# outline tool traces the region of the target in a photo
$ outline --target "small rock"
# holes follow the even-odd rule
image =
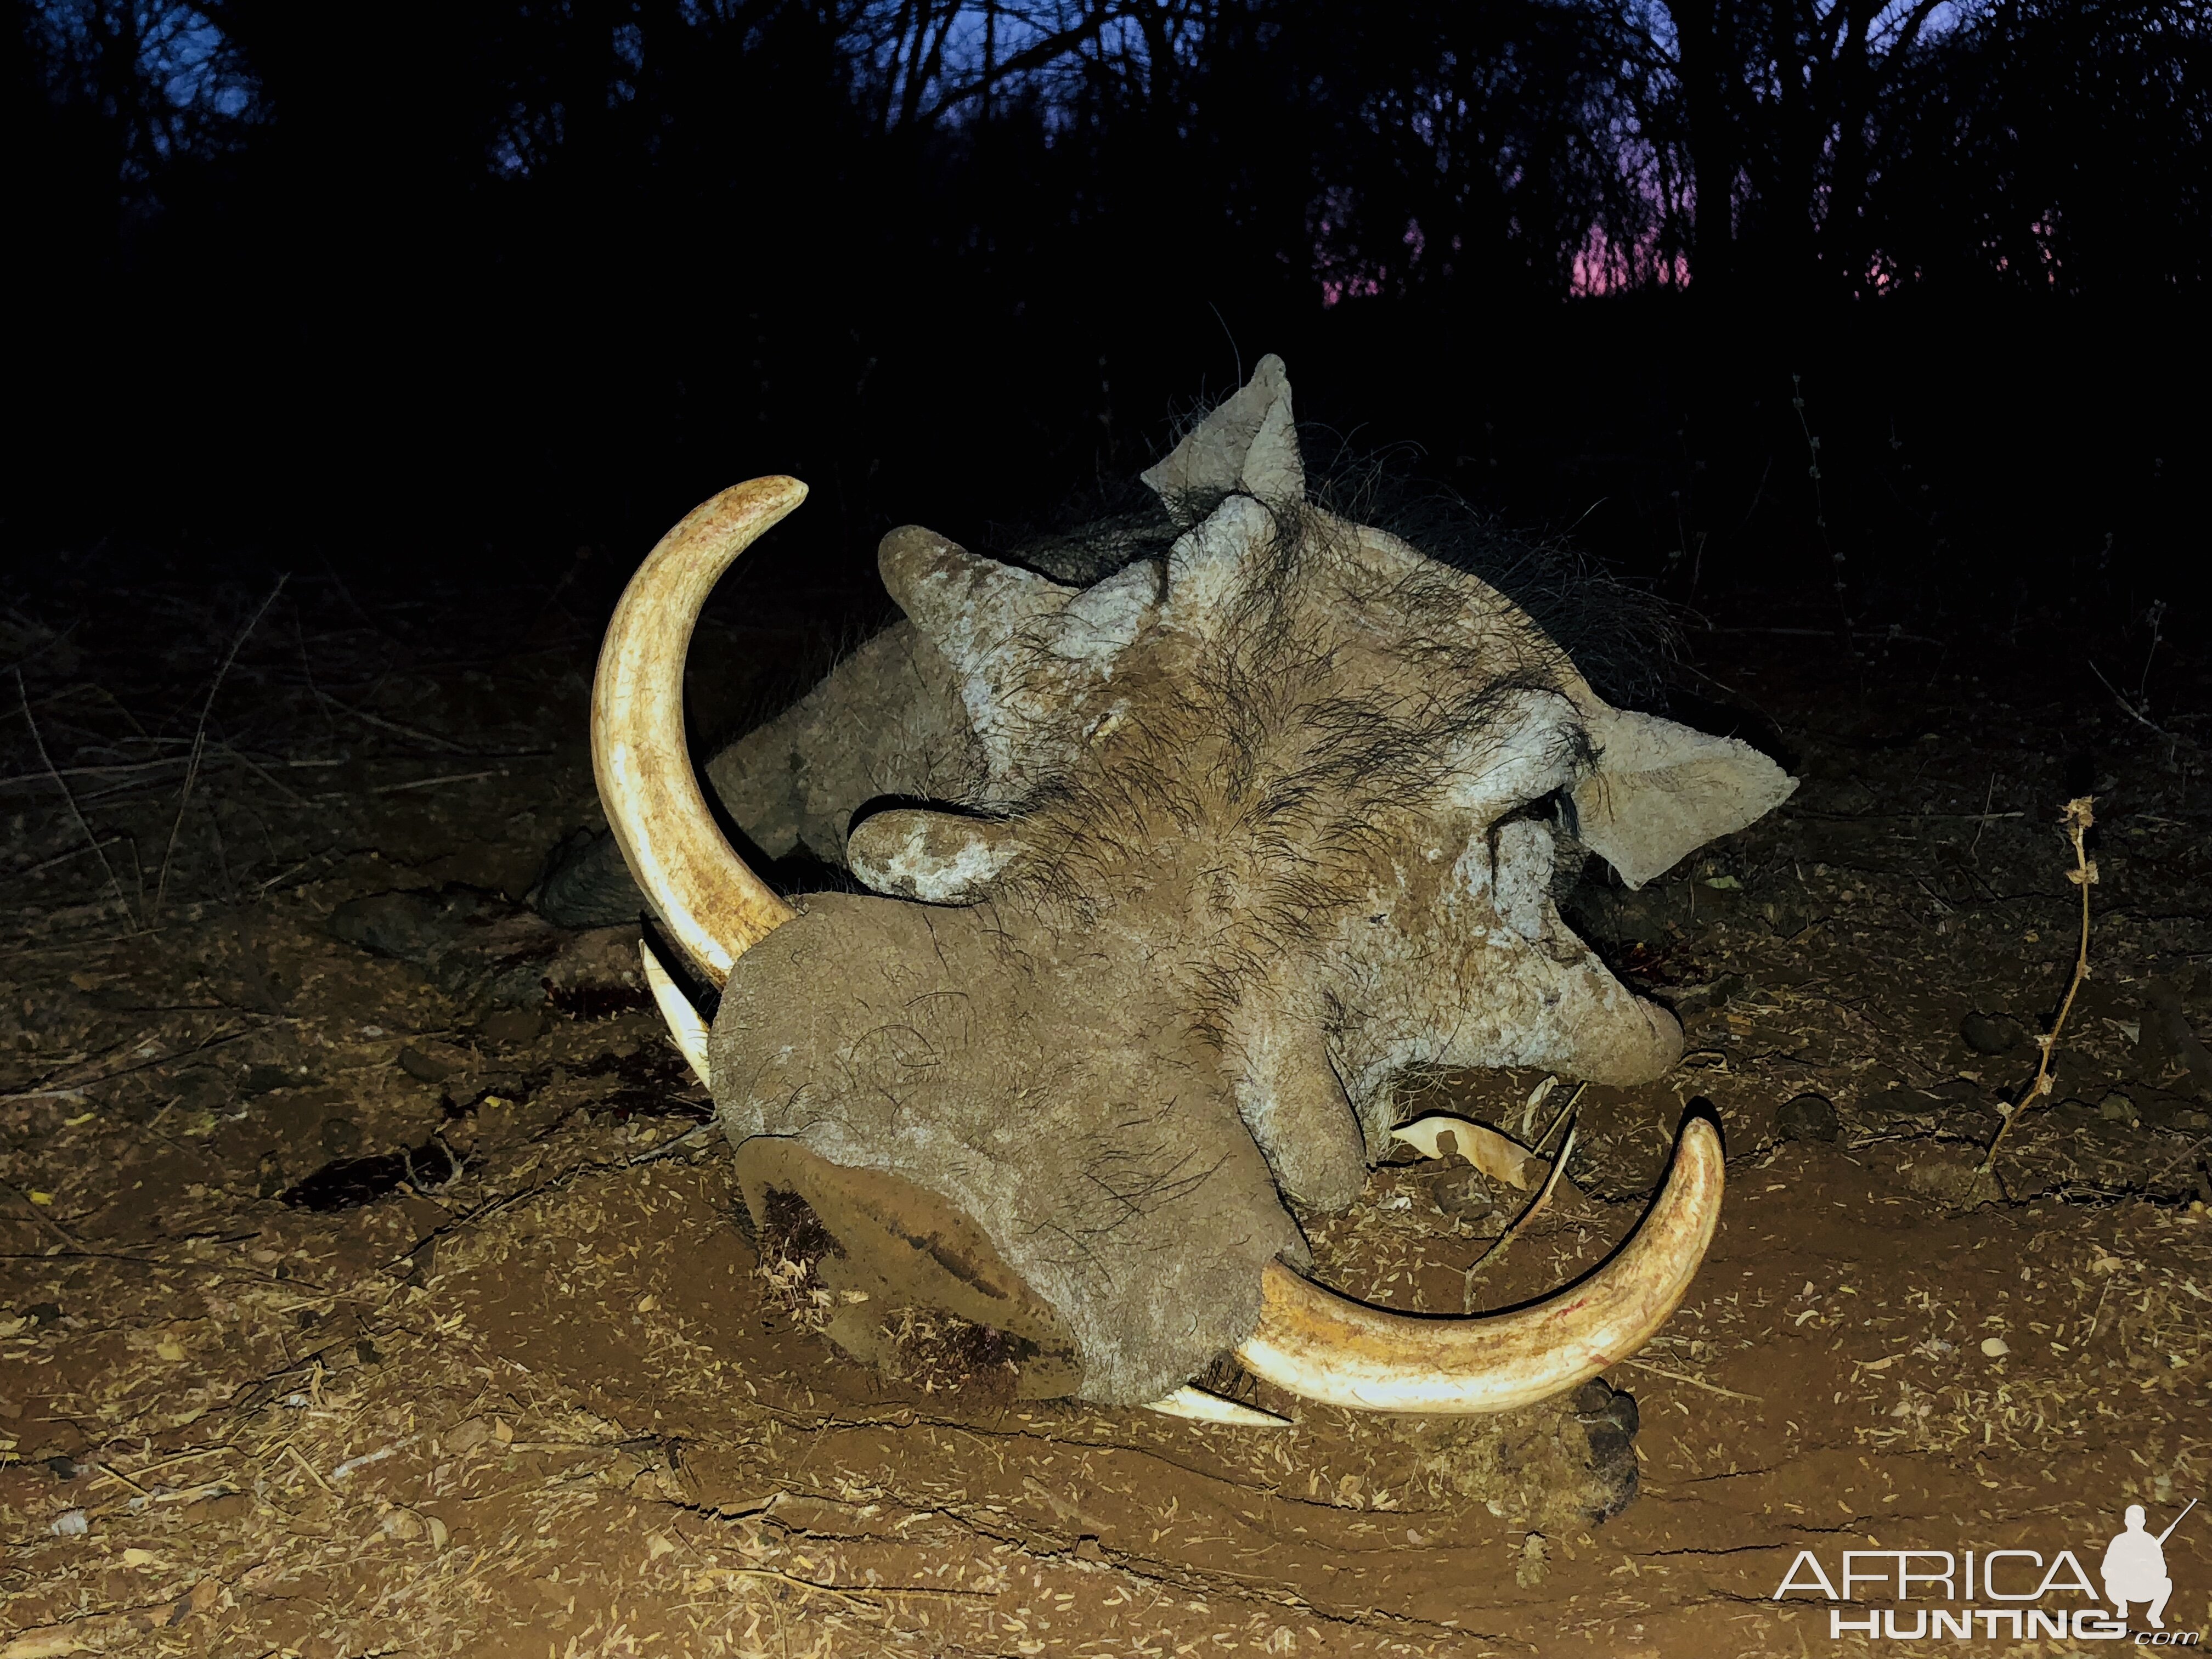
[[[644,984],[639,954],[639,928],[635,921],[626,926],[599,928],[577,933],[545,966],[544,983],[552,1006],[574,1018],[596,1018],[628,1009],[652,1007],[651,994]]]
[[[349,899],[333,910],[325,925],[331,936],[365,950],[415,965],[451,994],[486,1006],[532,1005],[543,1001],[543,962],[558,951],[565,936],[538,915],[507,902],[495,894],[457,884],[436,890],[397,891]]]
[[[228,1075],[212,1067],[200,1067],[182,1074],[178,1082],[176,1106],[185,1114],[213,1111],[231,1103],[237,1095]]]
[[[1498,1207],[1488,1186],[1480,1176],[1471,1174],[1443,1181],[1436,1188],[1434,1197],[1440,1210],[1449,1218],[1473,1221],[1489,1217]]]
[[[1725,973],[1707,984],[1686,989],[1676,996],[1672,1005],[1678,1016],[1719,1008],[1744,991],[1747,982],[1741,973]]]
[[[325,1119],[320,1127],[319,1139],[324,1150],[336,1156],[343,1156],[356,1151],[362,1143],[362,1133],[356,1124],[341,1116]]]
[[[88,1533],[88,1521],[85,1511],[81,1509],[73,1509],[62,1514],[51,1524],[50,1530],[53,1534],[62,1536],[81,1536]]]
[[[1970,1048],[1979,1054],[1995,1055],[2010,1052],[2026,1040],[2027,1032],[2020,1021],[2008,1015],[1977,1012],[1969,1012],[1960,1024],[1960,1035]]]
[[[543,1015],[536,1009],[517,1007],[500,1010],[489,1016],[478,1026],[479,1032],[489,1042],[501,1046],[519,1047],[532,1042],[544,1033],[545,1024]]]
[[[412,1043],[402,1047],[398,1054],[398,1064],[408,1074],[421,1081],[433,1083],[442,1082],[458,1069],[458,1065]]]
[[[1991,1336],[1984,1340],[1980,1345],[1981,1351],[1987,1358],[1998,1358],[2006,1356],[2010,1352],[2008,1344],[2001,1337]]]
[[[2126,1123],[2132,1126],[2140,1121],[2140,1115],[2133,1101],[2125,1094],[2112,1091],[2104,1096],[2097,1108],[2098,1115],[2105,1121]]]
[[[253,1499],[245,1492],[229,1492],[190,1504],[185,1507],[184,1518],[187,1522],[198,1525],[217,1525],[241,1519],[253,1513]]]
[[[1781,1107],[1777,1115],[1777,1132],[1783,1139],[1791,1141],[1811,1141],[1833,1144],[1840,1139],[1841,1125],[1833,1104],[1823,1097],[1810,1093],[1797,1097]]]
[[[1978,1155],[1966,1152],[1946,1152],[1939,1151],[1921,1155],[1911,1168],[1906,1179],[1911,1190],[1946,1206],[1968,1207],[2001,1197],[1994,1176],[1982,1172]]]
[[[578,829],[551,851],[537,885],[527,895],[530,902],[548,920],[563,927],[585,928],[635,922],[646,904],[629,873],[620,848],[610,831]]]
[[[1520,1588],[1528,1589],[1540,1583],[1547,1575],[1550,1552],[1549,1541],[1540,1534],[1531,1532],[1525,1537],[1516,1566],[1516,1582]]]

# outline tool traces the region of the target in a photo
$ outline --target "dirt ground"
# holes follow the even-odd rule
[[[2123,705],[2089,667],[2133,695],[2149,635],[2085,638],[2069,613],[1924,623],[1848,648],[1826,622],[1770,605],[1690,632],[1680,683],[1763,732],[1804,782],[1785,809],[1635,896],[1586,884],[1571,913],[1629,977],[1682,1012],[1691,1053],[1661,1085],[1583,1094],[1570,1184],[1502,1260],[1466,1274],[1521,1199],[1452,1163],[1386,1166],[1352,1217],[1316,1229],[1322,1273],[1349,1291],[1427,1310],[1507,1305],[1597,1261],[1634,1224],[1686,1101],[1711,1100],[1728,1130],[1731,1188],[1720,1235],[1687,1303],[1647,1351],[1608,1375],[1638,1402],[1640,1493],[1601,1525],[1526,1479],[1527,1425],[1360,1417],[1216,1380],[1298,1419],[1290,1430],[1219,1428],[1068,1403],[994,1407],[860,1373],[793,1322],[736,1222],[726,1148],[694,1129],[706,1109],[637,988],[626,930],[563,933],[520,906],[555,844],[597,818],[584,742],[598,587],[373,595],[305,573],[274,595],[170,578],[115,594],[113,569],[85,555],[0,594],[0,1654],[609,1655],[1798,1655],[1836,1649],[1824,1600],[1773,1595],[1802,1549],[1835,1574],[1844,1549],[2074,1550],[2091,1571],[2130,1502],[2165,1528],[2212,1467],[2212,790],[2202,746],[2212,673],[2167,641],[2150,661],[2151,713]],[[694,655],[697,722],[726,734],[795,674],[823,632],[806,595],[725,594]],[[2077,916],[2060,807],[2095,795],[2093,975],[2062,1037],[2053,1091],[1977,1170],[2068,981]],[[1539,1076],[1433,1078],[1419,1098],[1534,1139],[1568,1091],[1528,1107]],[[2167,1540],[2172,1632],[2206,1629],[2212,1514],[2200,1508]],[[2075,1651],[1993,1632],[1973,1652]]]

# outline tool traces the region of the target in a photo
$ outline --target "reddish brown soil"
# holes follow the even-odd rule
[[[282,596],[225,678],[185,796],[199,708],[224,650],[261,595],[155,597],[126,616],[64,582],[21,599],[0,657],[22,660],[28,701],[5,737],[5,980],[0,1059],[0,1656],[99,1651],[339,1655],[1486,1653],[1725,1656],[1830,1651],[1826,1603],[1772,1595],[1799,1550],[2026,1548],[2096,1560],[2130,1501],[2162,1527],[2205,1486],[2212,1426],[2212,1253],[2204,1100],[2154,980],[2205,1030],[2212,787],[2185,717],[2154,732],[2074,666],[2086,647],[2057,628],[1847,655],[1830,636],[1698,635],[1694,684],[1771,720],[1805,787],[1784,811],[1642,894],[1578,900],[1624,970],[1684,1008],[1692,1054],[1662,1085],[1584,1095],[1572,1186],[1471,1288],[1478,1306],[1508,1304],[1598,1260],[1633,1222],[1686,1099],[1710,1098],[1729,1129],[1732,1187],[1722,1231],[1690,1300],[1648,1351],[1609,1375],[1640,1402],[1642,1496],[1602,1526],[1500,1500],[1494,1425],[1352,1417],[1228,1381],[1299,1421],[1286,1431],[1220,1429],[1064,1403],[995,1409],[858,1373],[790,1321],[735,1223],[726,1152],[709,1136],[652,1157],[695,1123],[701,1101],[623,975],[619,939],[526,939],[563,1004],[512,1009],[331,937],[326,919],[348,898],[457,882],[520,897],[555,839],[593,816],[581,732],[591,630],[536,593],[392,610],[304,580]],[[1360,1211],[1315,1233],[1333,1282],[1404,1306],[1451,1310],[1515,1195],[1425,1163],[1379,1170]],[[2064,989],[2075,916],[2057,809],[2085,788],[2099,797],[2096,975],[2060,1046],[2055,1091],[1978,1176],[1996,1101],[2033,1076],[2033,1048],[1977,1055],[1958,1035],[1972,1010],[2041,1023]],[[797,630],[774,619],[705,636],[707,722],[727,727],[747,686],[716,661],[789,659]],[[283,1200],[331,1160],[407,1149],[419,1166],[375,1201],[322,1212]],[[2170,1630],[2203,1632],[2212,1585],[2212,1516],[2201,1508],[2169,1540]],[[1521,1133],[1533,1075],[1436,1079],[1433,1100]],[[1809,1092],[1837,1109],[1839,1140],[1779,1139],[1778,1109]],[[2162,665],[2163,710],[2208,706],[2185,658]],[[1972,1652],[2075,1650],[1977,1639]]]

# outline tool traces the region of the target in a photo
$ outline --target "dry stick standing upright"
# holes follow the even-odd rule
[[[2062,823],[2075,854],[2075,867],[2067,872],[2068,879],[2080,890],[2081,915],[2076,959],[2068,989],[2051,1031],[2037,1039],[2040,1056],[2035,1078],[2016,1104],[2001,1108],[2002,1121],[1978,1173],[1990,1174],[2008,1130],[2031,1105],[2053,1091],[2051,1068],[2056,1049],[2081,986],[2088,975],[2088,946],[2091,921],[2088,889],[2099,880],[2096,864],[2086,855],[2085,836],[2094,823],[2094,797],[2083,796],[2067,802]]]
[[[1856,650],[1846,603],[1843,568],[1847,556],[1835,549],[1830,537],[1826,513],[1820,462],[1821,440],[1811,430],[1800,375],[1792,374],[1792,402],[1808,451],[1808,477],[1813,487],[1815,523],[1823,549],[1828,553],[1843,635],[1847,649]]]

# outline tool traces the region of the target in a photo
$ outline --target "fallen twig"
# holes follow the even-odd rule
[[[1542,1133],[1528,1147],[1532,1153],[1540,1155],[1561,1125],[1569,1121],[1575,1109],[1589,1085],[1587,1081],[1577,1083],[1568,1099],[1553,1115]]]
[[[1735,1391],[1687,1374],[1674,1371],[1639,1359],[1628,1358],[1615,1363],[1642,1370],[1729,1398],[1756,1403],[1763,1403],[1763,1397]]]
[[[20,668],[14,671],[22,711],[40,761],[67,803],[71,816],[98,859],[125,917],[130,917],[131,908],[115,872],[105,856],[104,845],[85,819],[66,781],[57,772],[34,717]]]
[[[165,897],[167,882],[173,863],[175,845],[204,753],[206,730],[214,702],[237,655],[289,579],[289,573],[280,574],[269,594],[234,640],[210,685],[196,726],[179,804],[165,851],[148,922],[157,919]]]
[[[711,1119],[684,1132],[661,1145],[632,1157],[627,1161],[631,1168],[672,1155],[720,1128],[720,1123]]]
[[[322,704],[371,726],[428,744],[434,748],[451,753],[462,754],[466,752],[465,745],[427,732],[401,724],[353,707],[337,699],[310,683],[309,689]]]
[[[33,1219],[50,1229],[72,1246],[81,1249],[84,1248],[83,1242],[62,1226],[59,1223],[43,1212],[43,1206],[39,1206],[27,1193],[9,1183],[0,1181],[0,1189],[18,1199]]]
[[[57,1624],[26,1629],[0,1646],[0,1659],[52,1659],[91,1650],[110,1650],[109,1644],[173,1627],[191,1614],[204,1614],[215,1607],[224,1586],[220,1579],[211,1577],[201,1580],[176,1601],[115,1612],[86,1614]]]
[[[307,799],[283,783],[250,757],[227,742],[220,745],[233,759],[276,789],[292,805],[305,808],[308,804]]]
[[[274,1016],[256,1012],[254,1017],[268,1023],[224,1034],[194,1045],[72,1083],[58,1084],[49,1079],[34,1090],[0,1096],[0,1104],[67,1095],[78,1095],[106,1082],[142,1071],[159,1068],[218,1047],[249,1038],[269,1028],[269,1024],[290,1024],[290,1016]]]
[[[49,869],[82,857],[88,851],[97,851],[120,842],[125,838],[112,836],[105,841],[93,843],[90,847],[76,848],[21,869],[7,872],[0,880],[13,881],[33,876]]]
[[[295,1444],[288,1439],[281,1449],[292,1457],[316,1484],[334,1498],[343,1503],[343,1499]]]
[[[718,1565],[697,1569],[698,1576],[708,1578],[738,1577],[763,1578],[835,1596],[871,1613],[883,1610],[862,1598],[870,1595],[918,1595],[950,1599],[989,1601],[1005,1592],[915,1585],[857,1585],[848,1587],[820,1583],[768,1567]]]
[[[1502,1258],[1510,1245],[1547,1204],[1574,1150],[1578,1127],[1571,1127],[1547,1179],[1534,1198],[1463,1274],[1463,1311],[1474,1312],[1474,1282],[1477,1273]]]
[[[1991,810],[1996,773],[1993,770],[1990,775],[1985,792],[1985,799],[1983,811],[1978,817],[1976,830],[1967,849],[1969,860],[1972,858],[1988,823],[1992,818]]]
[[[505,769],[493,769],[459,775],[447,775],[374,787],[373,793],[380,795],[464,781],[471,781],[506,775]]]
[[[2112,695],[2121,708],[2130,717],[2163,738],[2172,738],[2174,735],[2149,719],[2146,713],[2137,708],[2106,678],[2092,660],[2087,665],[2093,673]]]

